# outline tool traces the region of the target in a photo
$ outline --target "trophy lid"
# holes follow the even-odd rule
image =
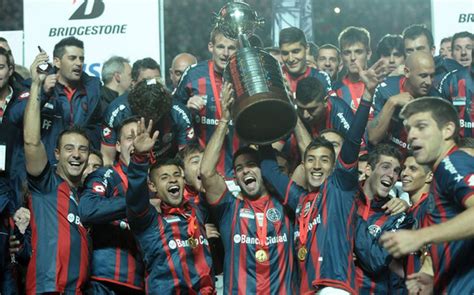
[[[230,2],[223,6],[216,17],[216,24],[223,33],[225,37],[236,40],[240,34],[247,35],[252,35],[256,28],[264,23],[263,19],[258,17],[256,11],[251,8],[248,4],[244,2],[237,1],[235,2]]]

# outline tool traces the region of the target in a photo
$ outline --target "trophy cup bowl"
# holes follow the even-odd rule
[[[248,4],[241,2],[232,2],[225,5],[218,14],[216,24],[221,32],[229,39],[238,39],[241,47],[230,59],[224,71],[224,79],[232,83],[234,90],[235,100],[231,111],[233,122],[237,135],[245,142],[255,144],[269,144],[286,137],[291,133],[296,125],[297,117],[295,107],[288,95],[280,65],[276,59],[262,49],[251,47],[248,43],[248,35],[252,35],[256,27],[264,22]]]

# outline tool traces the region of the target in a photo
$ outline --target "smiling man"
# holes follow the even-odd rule
[[[224,142],[230,118],[231,92],[231,84],[225,84],[222,95],[223,103],[222,108],[223,116],[204,152],[201,167],[202,182],[206,192],[206,198],[215,214],[225,249],[224,270],[224,294],[231,294],[243,293],[248,294],[296,294],[295,279],[296,273],[293,262],[292,224],[282,204],[276,200],[274,195],[270,194],[263,180],[259,164],[260,160],[257,151],[249,147],[243,147],[234,154],[233,160],[236,182],[242,191],[239,198],[234,197],[227,187],[225,180],[217,171],[217,166],[219,159],[219,152]]]
[[[433,262],[434,280],[434,290],[441,294],[451,294],[472,293],[474,289],[474,282],[472,278],[474,274],[474,221],[474,158],[462,150],[458,150],[457,143],[459,139],[459,124],[457,112],[448,101],[434,97],[426,97],[412,101],[403,108],[400,115],[403,120],[408,131],[408,139],[413,151],[413,155],[417,163],[429,166],[433,171],[433,182],[430,189],[434,200],[434,205],[427,216],[428,224],[423,228],[412,231],[403,231],[396,233],[386,233],[381,239],[383,246],[396,257],[404,256],[428,244],[432,244],[430,251]]]
[[[40,119],[40,104],[39,95],[46,75],[37,73],[37,66],[49,60],[45,52],[41,52],[35,59],[31,67],[32,82],[30,99],[28,99],[24,116],[24,142],[26,169],[28,174],[28,188],[31,193],[30,208],[31,212],[32,242],[32,256],[28,264],[26,290],[27,294],[56,293],[68,293],[73,294],[82,293],[88,278],[89,254],[88,235],[80,220],[78,209],[79,196],[77,191],[81,182],[81,176],[86,166],[89,153],[89,141],[86,134],[80,129],[75,128],[67,129],[59,134],[54,155],[58,163],[56,168],[49,162],[45,146],[41,140]]]
[[[374,94],[375,114],[374,119],[368,125],[369,144],[375,145],[381,142],[391,142],[399,147],[402,152],[406,153],[409,147],[406,138],[406,134],[401,121],[398,117],[399,110],[408,102],[421,96],[430,95],[438,96],[439,94],[432,85],[435,71],[435,66],[432,56],[422,51],[418,51],[409,55],[406,61],[403,76],[388,77],[383,82],[379,84]]]
[[[308,50],[308,44],[303,31],[294,27],[286,28],[280,31],[279,38],[279,44],[283,65],[282,69],[294,98],[299,81],[307,77],[314,77],[318,79],[323,86],[325,93],[330,94],[332,93],[332,84],[329,75],[322,71],[307,65],[306,55]]]

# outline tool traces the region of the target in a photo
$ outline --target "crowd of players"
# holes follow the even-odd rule
[[[0,38],[0,276],[0,294],[216,294],[216,275],[223,275],[223,294],[464,294],[474,293],[474,145],[473,140],[474,102],[473,33],[463,31],[443,40],[437,56],[431,32],[423,25],[411,25],[400,35],[386,35],[377,43],[373,65],[367,65],[372,56],[369,31],[359,27],[348,27],[339,34],[338,45],[309,43],[299,28],[286,28],[280,32],[279,47],[264,48],[280,62],[290,98],[297,107],[298,123],[289,136],[270,145],[247,145],[235,135],[230,109],[235,98],[231,84],[223,79],[223,72],[230,57],[238,50],[238,41],[226,38],[217,27],[212,30],[208,47],[211,59],[199,62],[189,53],[179,53],[168,70],[172,85],[165,87],[160,66],[150,57],[130,63],[125,57],[113,56],[103,64],[102,81],[83,72],[84,44],[73,36],[57,43],[51,56],[40,50],[28,72],[15,65],[7,40]],[[263,48],[257,36],[250,43]]]

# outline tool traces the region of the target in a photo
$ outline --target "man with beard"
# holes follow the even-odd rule
[[[208,49],[212,56],[210,60],[202,61],[188,68],[183,75],[174,93],[174,98],[183,103],[188,107],[195,117],[195,127],[199,143],[201,146],[205,147],[216,129],[222,116],[221,103],[220,104],[223,80],[222,75],[225,68],[230,57],[237,51],[238,45],[237,41],[226,38],[219,28],[215,27],[211,33]],[[234,151],[240,146],[239,139],[235,136],[233,126],[231,125],[225,139],[224,148],[218,151],[221,155],[218,170],[222,175],[229,176],[233,176],[232,163],[232,158]]]
[[[427,95],[437,95],[438,93],[432,86],[433,79],[435,71],[434,62],[432,56],[424,52],[416,52],[409,55],[406,62],[403,76],[388,77],[383,82],[379,84],[374,94],[375,114],[375,118],[368,125],[368,138],[370,144],[376,145],[382,142],[390,142],[398,146],[403,153],[407,152],[409,147],[406,138],[406,134],[401,121],[398,117],[401,108],[411,100]]]
[[[339,49],[335,46],[331,44],[323,44],[318,50],[316,60],[316,65],[318,69],[327,73],[330,77],[333,84],[334,85],[338,78],[338,74],[341,70],[343,65],[342,66],[341,55]]]
[[[227,83],[223,88],[222,101],[222,117],[204,152],[201,168],[202,183],[206,191],[206,197],[217,220],[225,250],[224,269],[224,293],[229,294],[243,293],[250,294],[268,293],[273,294],[296,294],[294,277],[296,273],[293,266],[292,224],[281,203],[272,196],[263,182],[259,165],[259,159],[257,151],[249,147],[243,147],[234,154],[233,164],[236,181],[241,190],[241,194],[239,198],[234,197],[227,187],[224,178],[218,174],[217,168],[219,160],[219,154],[225,139],[230,118],[230,110],[232,90],[231,85]]]
[[[136,134],[133,132],[133,145],[134,153],[131,160],[128,173],[129,186],[126,197],[127,215],[133,233],[143,254],[147,272],[146,289],[148,294],[173,294],[177,292],[187,294],[214,294],[214,279],[211,256],[205,232],[203,217],[200,210],[191,202],[183,198],[184,182],[181,168],[175,160],[160,160],[151,166],[149,156],[158,137],[158,131],[154,132],[152,137],[152,120],[146,128],[143,117],[138,124]]]
[[[24,146],[28,184],[31,195],[29,206],[31,213],[32,243],[32,254],[28,267],[26,278],[26,294],[57,293],[82,293],[88,277],[89,255],[88,235],[79,218],[78,209],[79,196],[77,190],[81,182],[82,173],[86,166],[89,153],[89,141],[83,130],[75,128],[67,129],[58,134],[57,146],[54,152],[57,163],[55,168],[48,160],[47,151],[41,139],[40,106],[41,102],[39,98],[45,75],[37,73],[37,66],[49,60],[45,52],[38,54],[31,66],[32,83],[31,88],[31,95],[26,106],[24,117]]]
[[[401,257],[419,249],[428,244],[432,244],[430,252],[433,261],[434,279],[434,290],[438,293],[458,294],[465,293],[472,293],[474,289],[474,282],[472,278],[474,274],[474,213],[474,158],[463,151],[458,149],[457,144],[459,140],[459,124],[457,112],[448,101],[434,97],[425,97],[410,102],[403,108],[400,114],[408,131],[408,139],[417,163],[429,166],[433,172],[433,182],[430,187],[430,191],[434,199],[434,206],[428,214],[426,226],[420,229],[411,231],[401,231],[397,233],[387,233],[382,236],[381,242],[386,249],[396,257]]]

